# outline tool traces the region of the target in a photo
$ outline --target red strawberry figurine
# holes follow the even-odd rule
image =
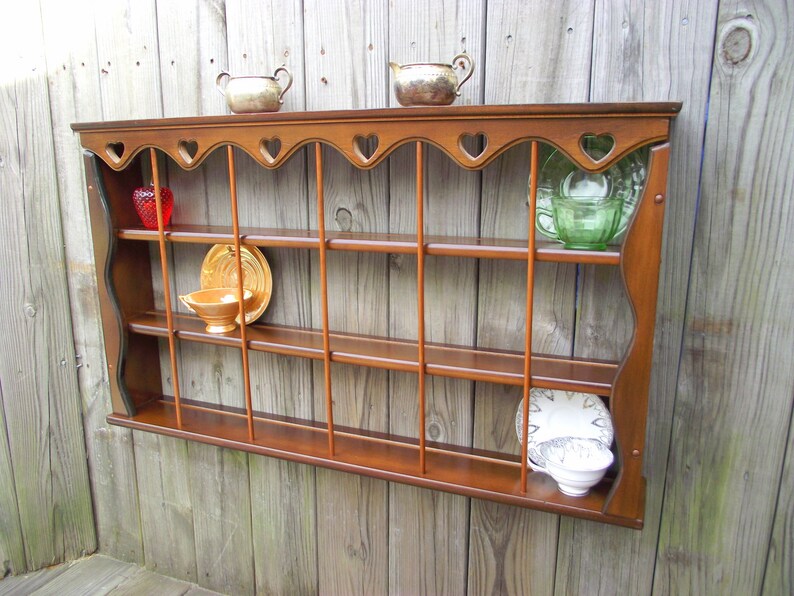
[[[136,188],[133,193],[133,201],[136,210],[145,227],[151,229],[158,229],[155,193],[154,186]],[[163,225],[168,226],[173,209],[174,199],[172,191],[166,187],[160,187],[160,191],[163,219]]]

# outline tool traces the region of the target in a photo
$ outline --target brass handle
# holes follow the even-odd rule
[[[228,77],[232,78],[230,74],[224,71],[222,71],[216,78],[216,88],[225,98],[225,91],[220,85],[221,81],[224,77]]]
[[[278,98],[280,104],[283,104],[283,98],[284,94],[288,91],[291,86],[293,82],[293,77],[291,73],[285,66],[280,66],[282,67],[277,68],[273,76],[277,79],[280,72],[286,73],[288,77],[288,82],[279,95]]]
[[[468,62],[470,68],[468,72],[458,84],[455,90],[455,96],[461,96],[460,89],[464,83],[465,83],[470,79],[474,72],[475,64],[473,60],[467,53],[463,52],[464,53],[460,53],[453,58],[452,65],[453,69],[457,68],[457,64],[456,64],[458,60],[464,60]]]

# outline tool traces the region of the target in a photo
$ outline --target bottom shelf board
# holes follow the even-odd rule
[[[324,428],[283,423],[277,420],[258,417],[254,418],[254,441],[249,439],[247,417],[221,411],[183,405],[181,427],[177,421],[176,405],[168,397],[152,401],[140,407],[134,417],[113,413],[108,416],[108,423],[126,427],[326,468],[528,508],[636,528],[642,528],[642,519],[602,514],[610,486],[608,481],[601,482],[586,497],[569,497],[559,492],[554,481],[544,473],[529,471],[526,494],[520,491],[520,467],[518,462],[475,457],[465,452],[439,449],[428,449],[426,453],[426,473],[420,472],[418,445],[395,441],[373,441],[370,437],[345,433],[335,433],[335,454],[330,455],[327,432]]]

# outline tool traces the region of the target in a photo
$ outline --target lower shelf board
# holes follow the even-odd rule
[[[319,425],[300,425],[263,417],[254,417],[254,440],[249,440],[247,418],[239,414],[186,405],[182,406],[182,425],[178,424],[175,404],[168,397],[154,400],[140,407],[133,417],[115,413],[108,416],[108,423],[126,427],[326,468],[534,509],[636,528],[642,528],[642,520],[603,513],[611,481],[603,481],[585,497],[569,497],[559,492],[554,481],[548,475],[529,471],[526,494],[520,490],[520,466],[517,458],[496,459],[482,456],[454,447],[449,449],[428,448],[426,455],[427,472],[420,473],[418,445],[405,442],[349,433],[335,433],[335,454],[330,454],[326,429]]]

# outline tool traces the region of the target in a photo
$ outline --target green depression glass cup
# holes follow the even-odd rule
[[[621,219],[623,203],[622,198],[587,196],[552,196],[551,201],[551,209],[536,208],[536,228],[543,234],[552,239],[563,242],[566,249],[592,250],[605,250],[608,242],[616,235]],[[548,224],[553,223],[553,227]]]

